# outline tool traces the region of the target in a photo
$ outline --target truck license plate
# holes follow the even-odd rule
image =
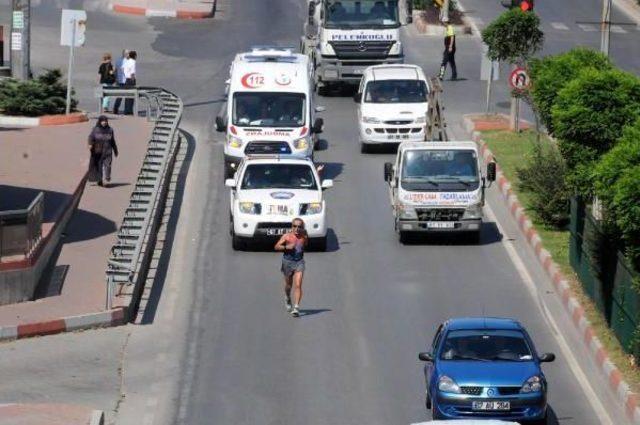
[[[510,410],[510,401],[472,401],[472,410],[481,411],[506,411]]]
[[[386,137],[390,140],[396,140],[409,139],[409,135],[407,134],[390,134]]]
[[[266,234],[269,236],[280,236],[285,234],[289,229],[287,228],[274,228],[270,229],[266,229]]]
[[[455,223],[453,222],[427,222],[427,226],[428,228],[441,229],[451,229],[455,227]]]

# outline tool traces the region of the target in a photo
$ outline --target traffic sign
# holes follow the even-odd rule
[[[85,41],[85,34],[87,18],[87,13],[83,10],[79,10],[63,9],[61,17],[61,37],[60,42],[61,46],[70,46],[79,47],[84,45]]]
[[[527,72],[524,68],[515,68],[510,75],[509,82],[513,89],[522,90],[527,89],[530,85],[531,81],[529,76]]]

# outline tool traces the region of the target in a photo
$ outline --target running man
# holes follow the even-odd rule
[[[299,218],[295,218],[292,223],[291,231],[282,236],[275,246],[275,251],[282,251],[283,253],[281,270],[284,276],[285,305],[288,311],[295,317],[300,316],[299,305],[302,298],[302,286],[305,267],[304,254],[304,250],[308,243],[308,237],[305,229],[303,220]],[[293,306],[292,304],[291,295],[293,287]]]

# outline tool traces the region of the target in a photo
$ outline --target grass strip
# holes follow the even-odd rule
[[[625,380],[636,393],[640,391],[640,369],[636,364],[635,358],[624,351],[616,336],[608,326],[603,316],[585,292],[569,261],[569,242],[570,234],[568,229],[557,229],[541,222],[529,207],[529,194],[519,188],[519,181],[516,170],[524,165],[536,142],[536,135],[534,131],[527,130],[518,134],[508,131],[501,130],[482,132],[482,137],[494,155],[505,176],[512,183],[512,188],[532,221],[545,247],[550,253],[569,282],[573,294],[579,301],[583,307],[586,315],[599,339],[608,353],[611,361],[619,368]],[[541,143],[550,144],[555,142],[541,134]]]

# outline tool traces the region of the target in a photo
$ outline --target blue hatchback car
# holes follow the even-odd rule
[[[426,384],[426,407],[432,411],[432,419],[491,418],[545,424],[547,415],[547,382],[541,368],[541,363],[555,361],[555,355],[551,353],[538,355],[531,339],[520,323],[512,319],[479,317],[481,318],[453,318],[438,326],[430,352],[419,353],[419,359],[426,362],[424,369]]]

